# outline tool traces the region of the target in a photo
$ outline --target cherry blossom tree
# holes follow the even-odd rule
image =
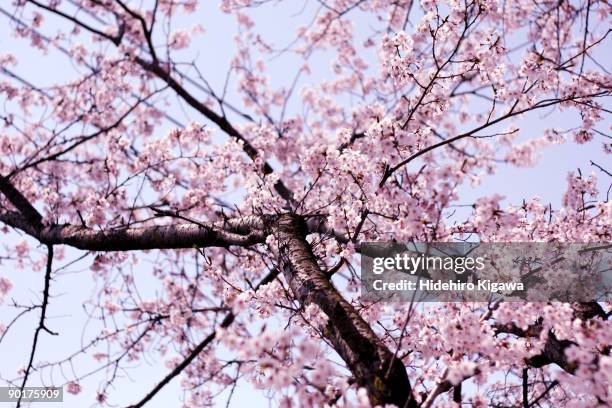
[[[139,389],[131,408],[153,404],[157,394],[175,379],[185,391],[180,407],[199,407],[226,403],[247,382],[266,393],[274,406],[299,407],[606,406],[612,402],[612,330],[608,303],[440,303],[434,304],[366,302],[360,298],[359,253],[363,241],[449,241],[472,234],[484,241],[611,242],[612,205],[596,179],[611,177],[604,163],[592,162],[592,175],[573,170],[553,182],[568,184],[559,209],[533,197],[516,197],[507,205],[499,195],[484,196],[456,215],[460,186],[478,183],[502,165],[525,167],[535,164],[548,145],[597,143],[607,155],[612,152],[606,103],[612,89],[608,63],[611,5],[605,0],[558,1],[554,0],[320,0],[304,3],[305,25],[263,36],[255,17],[273,9],[281,0],[221,0],[219,5],[193,0],[15,0],[1,4],[2,17],[17,37],[28,40],[40,59],[40,77],[51,77],[53,85],[37,86],[39,77],[24,74],[18,67],[23,50],[4,50],[0,55],[2,115],[0,138],[0,216],[3,238],[2,267],[40,269],[40,303],[29,305],[12,298],[13,282],[0,275],[0,299],[15,312],[0,317],[0,345],[19,319],[36,319],[38,325],[23,347],[30,347],[29,359],[8,383],[20,387],[34,384],[38,373],[61,371],[54,384],[73,394],[88,393],[92,404],[108,405],[130,364],[156,359],[167,370],[152,389]],[[71,259],[83,259],[99,290],[84,308],[100,329],[70,356],[39,357],[40,344],[62,330],[47,319],[58,271]],[[207,78],[206,64],[215,64],[215,54],[197,59],[198,43],[216,41],[206,35],[205,9],[213,7],[234,18],[235,44],[224,81]],[[523,118],[549,111],[576,118],[568,130],[549,123],[545,132],[524,139]],[[288,82],[281,84],[269,69],[276,57],[293,60]],[[52,57],[70,60],[71,72],[58,72],[44,66]],[[157,290],[145,294],[138,290],[143,274]],[[95,370],[78,369],[81,358],[95,359]],[[93,375],[100,379],[98,389],[87,389],[82,382]],[[311,75],[323,57],[328,75]]]

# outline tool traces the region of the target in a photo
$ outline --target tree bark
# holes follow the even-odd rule
[[[392,353],[373,331],[370,326],[339,293],[319,266],[309,244],[305,238],[307,231],[306,223],[299,216],[286,214],[279,217],[275,228],[279,244],[283,272],[295,297],[302,305],[315,304],[330,318],[324,330],[324,335],[347,365],[355,378],[358,385],[366,388],[373,405],[395,404],[399,407],[417,407],[416,402],[413,398],[410,384],[404,364]]]
[[[222,247],[237,246],[246,247],[265,242],[266,233],[263,229],[263,222],[262,217],[250,216],[215,222],[174,224],[132,228],[127,226],[114,229],[99,229],[82,226],[66,224],[59,224],[34,226],[22,215],[14,211],[0,212],[0,221],[25,232],[47,245],[66,245],[83,250],[98,251],[121,251],[163,249],[177,249],[197,247]]]

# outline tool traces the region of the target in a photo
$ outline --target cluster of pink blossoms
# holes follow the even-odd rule
[[[307,3],[298,11],[291,2],[221,0],[215,10],[194,0],[145,2],[20,0],[0,7],[10,29],[44,61],[57,59],[67,67],[32,76],[22,51],[0,54],[0,232],[10,238],[0,244],[0,304],[18,308],[41,301],[18,292],[6,270],[34,271],[43,279],[49,253],[40,235],[82,234],[54,245],[48,301],[52,316],[69,314],[54,308],[55,283],[68,277],[57,271],[73,267],[92,275],[93,297],[74,301],[89,319],[79,351],[37,359],[11,381],[32,380],[29,373],[57,373],[67,392],[102,406],[117,405],[113,391],[123,385],[117,374],[156,360],[169,374],[179,368],[184,408],[213,406],[248,382],[281,407],[375,407],[377,389],[350,354],[356,341],[374,334],[376,350],[386,350],[408,375],[413,406],[605,406],[612,401],[610,303],[448,303],[417,305],[366,302],[360,295],[359,254],[361,241],[448,241],[473,237],[492,242],[610,242],[612,211],[607,184],[610,171],[598,158],[584,158],[588,172],[567,168],[551,184],[566,182],[555,206],[538,197],[505,197],[495,191],[465,203],[462,195],[502,168],[535,167],[552,149],[597,147],[605,159],[612,153],[607,120],[611,77],[601,60],[609,44],[609,3],[595,0],[551,1],[334,0]],[[333,295],[304,302],[286,265],[286,246],[276,225],[259,226],[256,221],[291,212],[302,219],[300,234]],[[199,43],[234,48],[227,62],[215,55],[200,56]],[[42,217],[41,225],[30,225],[20,217],[24,200]],[[122,244],[89,250],[84,243],[121,235]],[[216,22],[235,19],[224,38],[210,38]],[[298,19],[290,36],[273,25],[290,17]],[[348,306],[356,313],[339,322],[322,310],[334,312]],[[144,230],[153,246],[126,248]],[[4,337],[13,335],[9,318],[0,322],[0,354]],[[361,331],[332,331],[356,320]],[[49,318],[40,328],[42,339],[55,327]],[[182,224],[174,236],[163,228]],[[196,230],[200,238],[184,243]],[[312,291],[323,285],[309,282]]]

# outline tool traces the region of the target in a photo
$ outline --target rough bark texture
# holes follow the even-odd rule
[[[549,332],[544,348],[541,353],[530,358],[525,362],[530,366],[536,368],[540,368],[550,364],[555,364],[567,372],[573,374],[578,366],[574,363],[569,361],[565,353],[567,348],[576,344],[572,341],[561,339],[557,339],[553,331]],[[583,322],[596,317],[606,320],[608,316],[601,306],[596,302],[577,302],[572,304],[574,318],[580,318]],[[508,333],[520,337],[539,337],[543,328],[539,321],[525,329],[520,328],[513,323],[493,326],[498,333]]]
[[[358,385],[367,388],[372,404],[394,404],[400,407],[417,407],[416,403],[412,397],[411,386],[404,366],[383,343],[356,311],[338,292],[318,265],[305,236],[307,228],[302,219],[294,215],[287,214],[280,217],[276,228],[283,265],[283,272],[296,298],[302,305],[315,304],[329,317],[329,322],[324,331],[325,336],[349,367]]]
[[[34,226],[18,212],[9,211],[0,213],[0,221],[26,232],[46,245],[68,245],[79,249],[95,251],[119,251],[161,249],[175,249],[195,247],[228,247],[234,245],[246,247],[265,241],[265,233],[257,228],[264,228],[260,217],[247,217],[212,223],[191,223],[133,228],[98,229],[82,226],[65,224],[61,225],[57,224],[46,226]]]
[[[6,178],[0,175],[0,191],[9,201],[23,216],[26,222],[33,227],[38,228],[42,225],[42,216],[32,205],[22,193]]]

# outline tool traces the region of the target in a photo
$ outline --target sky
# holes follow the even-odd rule
[[[461,203],[470,204],[479,197],[496,193],[507,197],[506,203],[520,203],[522,199],[537,196],[554,207],[560,205],[568,171],[580,168],[587,174],[595,170],[590,164],[590,159],[605,165],[606,159],[600,143],[581,145],[569,143],[547,147],[537,167],[520,169],[502,165],[495,176],[485,179],[479,187],[464,186],[460,190]],[[59,332],[59,336],[50,336],[43,333],[37,353],[37,361],[52,360],[69,355],[96,332],[96,326],[87,321],[82,304],[95,293],[98,283],[92,279],[89,269],[93,256],[88,257],[67,267],[57,274],[53,283],[48,325]],[[214,84],[223,84],[233,50],[232,38],[236,33],[236,26],[232,18],[220,12],[214,2],[203,2],[195,15],[182,21],[187,26],[195,22],[201,23],[205,31],[190,48],[185,58],[194,58],[203,74]],[[13,52],[20,57],[19,74],[40,86],[46,86],[67,78],[74,72],[63,55],[54,51],[46,56],[29,46],[28,42],[13,37],[5,16],[0,15],[0,53]],[[265,37],[279,37],[277,45],[290,42],[297,27],[306,23],[312,13],[301,13],[304,3],[296,1],[284,5],[257,9],[254,14],[257,26]],[[33,314],[28,318],[21,319],[0,345],[0,378],[13,378],[16,369],[26,363],[37,318]],[[137,401],[168,372],[161,358],[136,365],[130,372],[130,378],[121,378],[113,391],[113,401],[121,406]],[[15,286],[10,296],[24,303],[40,299],[43,277],[43,271],[17,270],[9,263],[0,263],[0,274],[10,277]],[[543,130],[553,123],[556,127],[567,128],[576,123],[577,114],[560,114],[547,111],[536,111],[521,119],[521,140],[541,136]],[[83,393],[75,397],[65,393],[65,402],[61,404],[47,403],[43,407],[85,407],[91,405],[92,395],[99,382],[100,378],[89,378],[82,382]],[[232,406],[267,407],[269,403],[264,394],[243,382],[234,394]],[[271,80],[275,83],[290,83],[297,68],[290,58],[281,57],[269,62]],[[330,78],[329,55],[323,53],[314,55],[311,64],[315,68],[310,76],[302,76],[298,87]],[[175,380],[147,405],[153,408],[177,407],[181,393],[179,380]],[[178,102],[167,112],[184,124],[197,117]],[[0,235],[0,247],[11,247],[25,239],[15,233]],[[143,275],[143,290],[147,290],[147,281],[151,264],[144,254],[139,273]],[[0,321],[6,323],[16,312],[5,305],[0,307]],[[94,359],[85,357],[75,370],[81,373],[94,366]],[[60,267],[67,265],[80,254],[67,249],[65,260],[55,262]],[[173,125],[166,123],[155,131],[163,135]],[[41,378],[34,374],[29,385],[38,385]],[[605,189],[608,181],[599,173],[600,185]],[[301,109],[296,97],[289,109]],[[362,26],[359,15],[354,25]],[[30,246],[36,246],[35,241],[28,239]],[[603,130],[610,129],[609,119]],[[56,372],[53,378],[61,378],[61,374]],[[12,405],[0,403],[0,408]],[[312,3],[305,11],[312,11]]]

